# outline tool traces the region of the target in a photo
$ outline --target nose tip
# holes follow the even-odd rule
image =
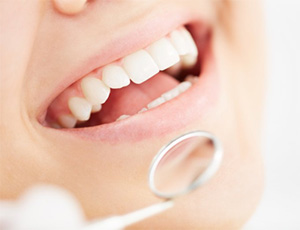
[[[79,13],[84,9],[87,2],[87,0],[53,0],[53,4],[54,4],[56,10],[61,13],[63,14],[70,15],[78,14]]]

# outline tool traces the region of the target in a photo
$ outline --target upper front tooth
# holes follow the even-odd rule
[[[186,55],[188,52],[189,51],[188,46],[186,40],[181,32],[177,30],[175,30],[170,33],[170,39],[173,45],[177,51],[179,55]]]
[[[158,66],[160,70],[164,70],[177,63],[180,59],[178,53],[171,43],[170,41],[165,38],[163,38],[159,40],[150,45],[147,49],[147,50]]]
[[[184,28],[180,30],[182,31],[181,32],[188,46],[189,51],[188,53],[193,55],[196,56],[198,55],[198,50],[193,38],[192,37],[190,33]]]
[[[149,109],[156,107],[159,105],[163,104],[163,103],[167,101],[162,97],[160,97],[156,99],[148,104],[147,107]]]
[[[113,89],[125,87],[125,86],[129,85],[130,81],[129,77],[126,73],[122,67],[115,65],[109,65],[103,68],[102,77],[103,82],[108,86]]]
[[[147,80],[159,72],[158,66],[156,64],[152,58],[149,54],[149,53],[144,50],[141,50],[127,56],[123,59],[123,66],[130,78],[133,82],[139,84]]]
[[[70,110],[74,116],[76,118],[81,121],[85,121],[89,119],[90,117],[92,106],[86,99],[78,97],[71,97],[68,102],[68,105]]]
[[[98,104],[102,104],[106,101],[109,96],[110,92],[110,88],[105,85],[100,79],[92,77],[86,77],[82,79],[81,84],[82,91],[86,99],[93,105]]]

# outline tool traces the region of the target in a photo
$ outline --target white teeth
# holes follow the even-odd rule
[[[101,110],[102,106],[103,105],[99,104],[97,105],[93,105],[91,111],[92,113],[99,112]]]
[[[170,39],[173,45],[177,51],[179,55],[186,55],[188,52],[189,51],[188,46],[186,42],[186,40],[183,35],[179,30],[174,30],[174,31],[170,33]]]
[[[69,99],[68,104],[70,110],[74,116],[76,118],[81,121],[85,121],[89,119],[92,107],[90,103],[86,100],[83,98],[77,97],[73,97]]]
[[[122,67],[115,65],[109,65],[103,68],[102,76],[102,79],[105,84],[111,88],[115,89],[124,87],[129,85],[130,84],[130,80],[129,77]]]
[[[180,60],[179,62],[172,66],[166,70],[166,73],[175,77],[176,76],[179,74],[182,67],[182,64]]]
[[[87,121],[90,117],[91,113],[96,113],[102,109],[102,104],[106,102],[110,94],[111,89],[118,89],[129,85],[131,81],[137,84],[141,84],[156,74],[160,71],[164,70],[174,76],[178,75],[183,68],[188,68],[193,66],[197,63],[198,52],[197,47],[190,33],[184,27],[173,31],[167,36],[149,45],[146,49],[142,49],[125,57],[121,61],[121,66],[115,63],[106,66],[101,70],[96,73],[102,74],[102,80],[91,75],[86,77],[81,80],[81,88],[84,98],[80,97],[73,97],[68,100],[68,107],[72,114],[59,116],[55,126],[59,127],[72,128],[76,126],[76,122]],[[192,86],[199,78],[192,76],[187,76],[186,80],[173,89],[163,94],[158,98],[148,104],[146,108],[142,108],[138,113],[144,112],[176,97]],[[128,115],[122,115],[116,120],[121,120],[130,116]]]
[[[198,55],[198,50],[193,38],[192,37],[190,33],[184,28],[183,29],[182,27],[181,32],[187,44],[189,52],[188,50],[189,55],[190,54],[196,56]]]
[[[180,92],[176,86],[175,88],[174,88],[171,90],[163,94],[162,95],[163,98],[167,101],[168,101],[174,98],[180,94]]]
[[[58,117],[58,121],[61,126],[65,128],[74,128],[76,124],[77,120],[75,117],[69,114],[65,114],[63,115],[62,115]]]
[[[151,102],[147,105],[147,108],[150,109],[154,108],[176,97],[187,90],[188,89],[193,85],[189,82],[184,81],[177,86],[171,90],[161,95],[162,96],[158,98]]]
[[[148,110],[156,107],[166,102],[167,101],[172,99],[184,92],[192,86],[192,83],[187,81],[185,81],[181,83],[173,89],[161,95],[162,96],[154,100],[147,105],[147,108],[143,108],[137,113],[142,113]],[[126,118],[130,116],[128,115],[121,115],[117,120],[125,119]]]
[[[124,115],[126,114],[122,115],[115,121],[117,121],[122,120],[127,118],[131,116],[129,115]]]
[[[184,28],[183,27],[180,31],[185,40],[188,49],[188,53],[185,55],[184,55],[181,57],[182,65],[184,68],[189,68],[195,65],[197,61],[198,51],[197,47],[190,33]]]
[[[191,87],[192,84],[189,82],[185,81],[181,83],[177,86],[171,90],[163,94],[162,95],[163,98],[167,101],[168,101],[176,97]]]
[[[147,46],[147,50],[156,63],[160,70],[164,70],[179,62],[180,58],[178,53],[171,43],[170,41],[165,38],[163,38],[155,42],[148,47]]]
[[[156,99],[148,104],[147,107],[149,109],[151,109],[160,105],[164,103],[165,102],[167,101],[162,97],[160,97]]]
[[[123,66],[130,78],[134,83],[139,84],[147,80],[159,72],[159,70],[157,66],[151,56],[145,50],[141,50],[127,56],[123,59]]]
[[[54,122],[53,124],[52,122],[50,126],[53,128],[58,129],[62,128],[58,123]]]
[[[86,77],[82,79],[81,84],[82,91],[86,99],[93,105],[98,104],[102,104],[106,101],[109,96],[110,92],[110,88],[105,85],[102,81],[96,78],[92,77]]]
[[[185,81],[191,82],[193,84],[197,82],[198,81],[198,77],[192,75],[188,75],[185,79]]]
[[[181,57],[181,59],[182,67],[187,68],[189,68],[195,65],[197,61],[197,56],[195,56],[191,54],[188,54]]]
[[[143,108],[137,113],[142,113],[148,110],[147,108]]]
[[[192,86],[192,83],[187,81],[185,81],[181,83],[176,87],[179,89],[180,93],[183,93],[184,92]]]

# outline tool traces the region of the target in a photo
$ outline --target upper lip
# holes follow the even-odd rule
[[[171,31],[178,27],[195,21],[203,23],[200,16],[193,12],[181,8],[177,8],[166,12],[152,12],[137,22],[132,26],[133,30],[127,32],[117,39],[112,41],[108,44],[93,52],[86,60],[83,64],[76,69],[71,70],[69,75],[64,78],[63,81],[59,83],[57,88],[38,111],[38,119],[43,122],[46,111],[51,102],[57,96],[67,87],[93,70],[120,58],[133,52],[145,47],[154,41],[164,36]],[[145,113],[133,117],[125,121],[86,128],[72,129],[65,129],[66,132],[90,139],[99,140],[105,140],[110,142],[131,140],[136,141],[153,135],[166,133],[166,129],[176,129],[182,127],[186,122],[179,124],[178,116],[174,119],[175,125],[169,125],[161,127],[157,124],[151,125],[151,130],[146,130],[142,127],[144,124],[144,120],[153,121],[153,117],[159,117],[161,108],[165,108],[169,104],[169,115],[178,111],[174,110],[179,104],[180,100],[187,99],[189,93],[195,95],[196,89],[190,89],[191,92],[187,92],[179,98],[176,98],[162,106]],[[210,100],[204,97],[202,101],[197,102],[198,108],[202,110]],[[208,86],[206,78],[201,80],[204,83],[202,87],[204,94]],[[131,129],[133,124],[137,126],[137,129]],[[184,107],[191,103],[190,99]],[[197,88],[201,87],[199,81]],[[209,66],[209,72],[213,69]],[[213,57],[209,55],[211,59]]]

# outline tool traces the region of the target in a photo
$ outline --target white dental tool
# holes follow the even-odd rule
[[[83,229],[84,230],[114,230],[123,229],[128,226],[135,223],[160,213],[172,207],[173,207],[173,203],[174,204],[172,200],[160,203],[135,211],[131,213],[120,216],[114,216],[103,220],[97,221],[94,223],[92,223]]]
[[[160,150],[153,160],[150,167],[148,180],[151,191],[157,196],[161,198],[167,199],[167,201],[160,203],[123,215],[110,217],[102,220],[98,220],[88,225],[81,230],[114,230],[123,229],[128,226],[160,213],[169,209],[174,206],[174,201],[170,200],[179,196],[187,194],[199,187],[209,180],[218,170],[222,160],[223,152],[220,141],[212,134],[204,131],[193,131],[180,136],[170,142]]]

